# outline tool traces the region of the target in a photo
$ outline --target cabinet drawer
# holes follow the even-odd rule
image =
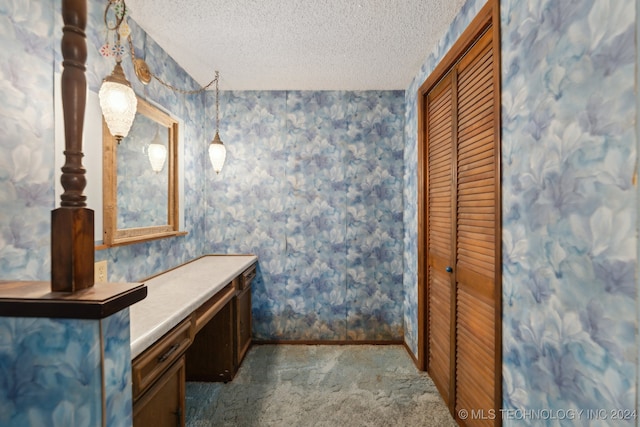
[[[153,384],[133,406],[133,427],[173,427],[185,425],[185,359],[183,355]]]
[[[235,278],[234,281],[226,286],[201,306],[195,311],[195,333],[199,332],[234,296],[236,291],[236,285],[234,284]]]
[[[132,363],[133,398],[134,402],[153,382],[180,357],[190,345],[193,339],[194,331],[192,319],[190,316],[170,331],[152,346],[135,359]]]
[[[256,274],[256,268],[255,264],[254,264],[242,273],[241,277],[239,290],[241,290],[245,289],[250,286],[253,279],[255,278]]]

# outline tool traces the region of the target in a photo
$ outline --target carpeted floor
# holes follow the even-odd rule
[[[323,426],[329,427],[382,426],[456,426],[429,376],[417,370],[403,346],[378,346],[364,345],[342,346],[269,345],[252,346],[233,382],[227,383],[186,383],[187,427],[224,426],[284,426],[288,427]]]

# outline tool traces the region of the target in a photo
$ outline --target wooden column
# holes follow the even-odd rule
[[[94,212],[86,207],[86,197],[83,193],[86,183],[85,170],[82,164],[82,138],[86,98],[86,86],[85,67],[87,52],[85,29],[87,21],[87,0],[62,0],[63,34],[61,45],[63,60],[63,68],[61,84],[65,133],[65,163],[62,169],[61,181],[64,191],[61,197],[61,207],[52,211],[51,258],[51,291],[72,292],[94,286]]]

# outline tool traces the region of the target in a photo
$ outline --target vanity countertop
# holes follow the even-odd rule
[[[216,293],[223,288],[250,266],[259,259],[254,255],[206,255],[176,268],[160,274],[149,279],[144,282],[147,287],[147,297],[143,300],[130,306],[131,359],[135,358],[199,307]]]

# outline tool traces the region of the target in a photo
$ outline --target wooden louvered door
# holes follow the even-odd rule
[[[453,329],[451,319],[452,308],[451,301],[452,295],[451,276],[446,270],[450,265],[453,253],[452,228],[454,222],[452,216],[454,212],[452,204],[452,139],[453,135],[452,120],[453,90],[450,78],[446,78],[428,95],[427,106],[429,119],[428,134],[429,144],[427,154],[429,164],[434,166],[429,168],[427,193],[429,209],[428,236],[427,245],[428,313],[429,336],[428,372],[436,385],[447,404],[451,404],[452,383],[451,370],[452,366],[451,351]]]
[[[499,146],[499,84],[495,53],[494,33],[490,24],[483,25],[442,75],[434,77],[424,95],[422,107],[424,148],[422,153],[424,168],[423,200],[425,261],[423,268],[426,306],[425,363],[427,370],[460,425],[500,425],[500,345],[499,320],[500,316],[499,261],[500,211]]]
[[[490,419],[490,409],[496,409],[495,395],[496,343],[496,303],[495,280],[496,248],[496,195],[495,110],[492,34],[489,30],[482,37],[457,65],[457,173],[456,180],[457,206],[455,278],[456,306],[455,368],[456,414],[463,410],[470,411],[476,410],[487,417],[472,417],[464,422],[469,425],[494,425],[495,420]]]

